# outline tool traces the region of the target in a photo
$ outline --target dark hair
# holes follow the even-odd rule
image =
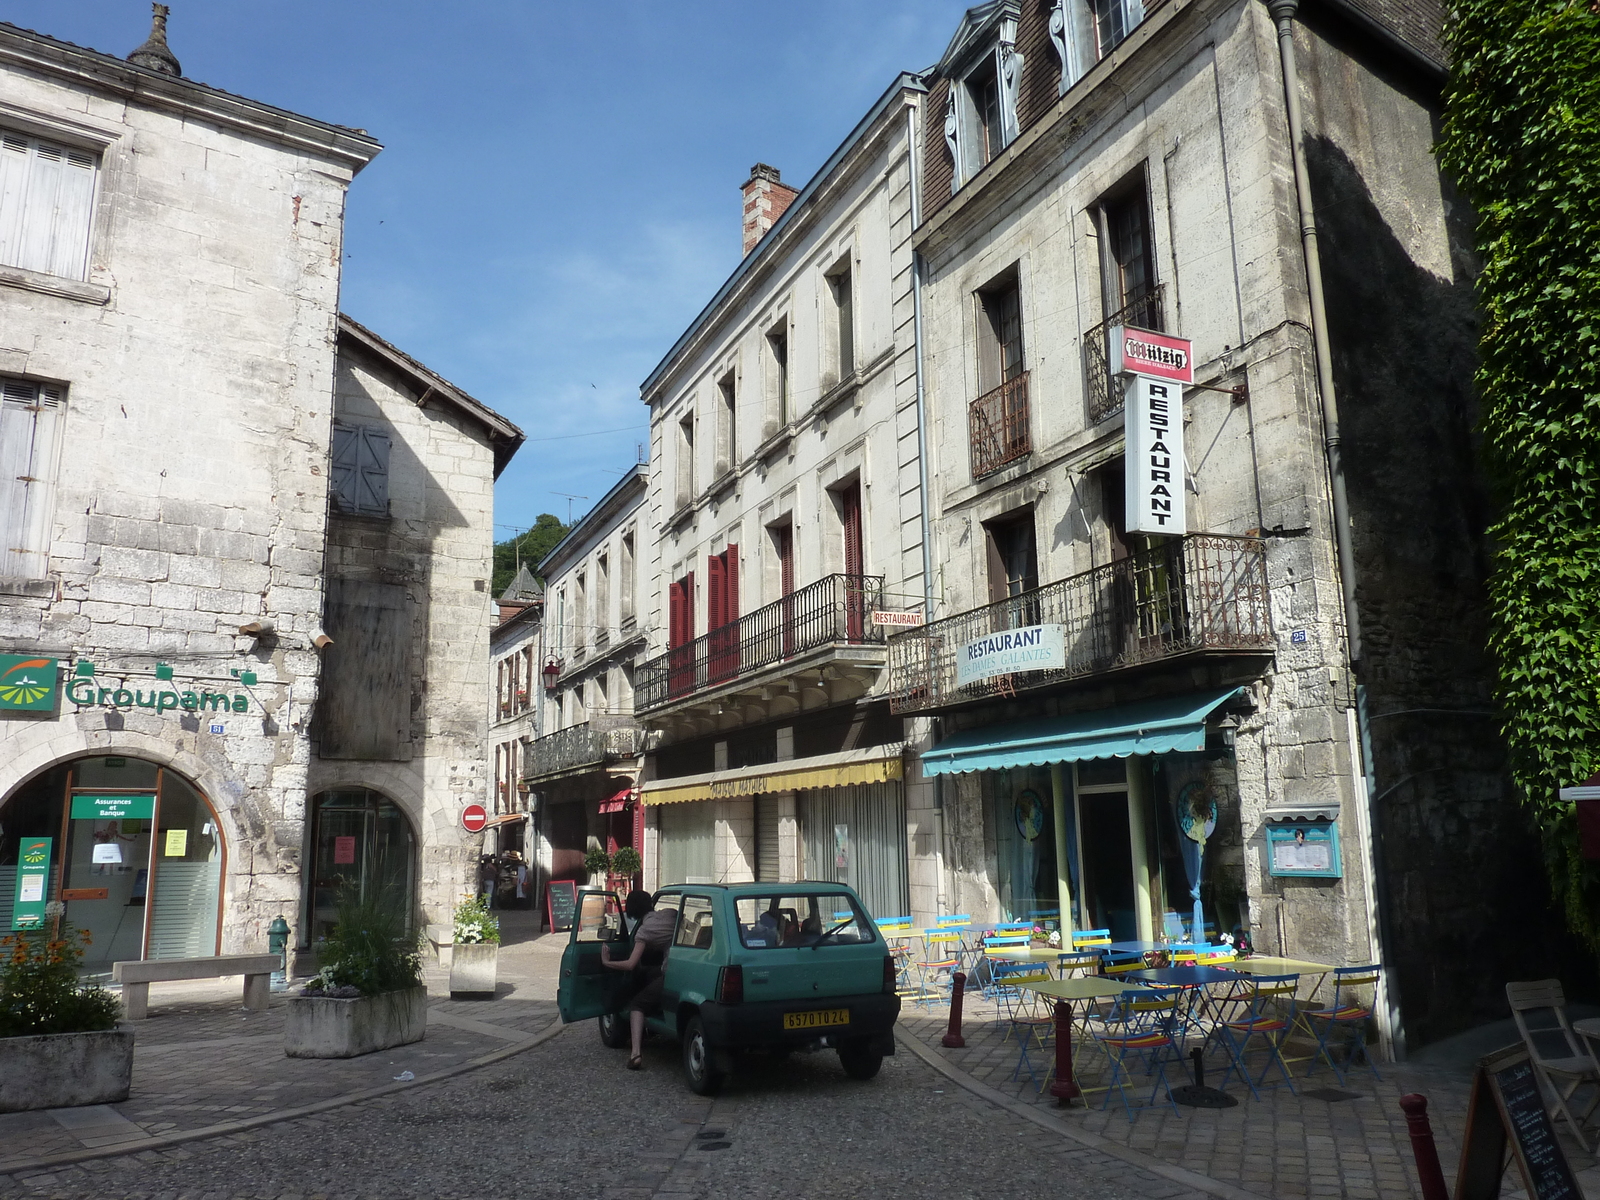
[[[624,907],[627,916],[637,921],[655,908],[655,899],[649,892],[642,890],[633,890],[627,896]]]

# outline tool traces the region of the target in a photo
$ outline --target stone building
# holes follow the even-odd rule
[[[0,24],[0,502],[0,928],[34,919],[41,902],[65,899],[69,921],[93,930],[92,969],[123,958],[205,955],[265,946],[265,926],[282,913],[308,938],[325,914],[324,885],[351,873],[406,881],[418,919],[445,906],[464,883],[463,851],[450,814],[461,798],[482,797],[491,479],[521,438],[516,429],[338,313],[343,211],[349,181],[381,148],[366,134],[299,116],[182,78],[159,15],[151,39],[126,61]],[[45,841],[49,867],[35,882],[18,873],[20,840]]]
[[[649,644],[643,614],[646,579],[639,567],[654,535],[646,519],[649,466],[640,464],[630,469],[537,565],[547,584],[548,609],[544,626],[540,727],[543,734],[527,747],[522,779],[534,809],[533,853],[539,889],[551,880],[589,881],[583,862],[589,850],[641,849],[643,814],[637,791],[645,737],[634,717],[636,663]]]
[[[926,839],[908,847],[908,821],[923,799],[903,787],[901,724],[882,699],[886,631],[872,614],[922,610],[925,572],[918,440],[911,231],[915,220],[913,152],[924,90],[913,75],[897,79],[813,178],[796,193],[768,166],[757,164],[744,186],[744,260],[641,387],[652,420],[650,518],[657,535],[648,579],[653,656],[637,668],[633,709],[655,739],[644,785],[647,882],[831,879],[851,882],[879,914],[909,912],[919,886],[932,894],[934,859]]]
[[[522,856],[529,853],[528,825],[529,810],[528,789],[524,776],[528,746],[539,736],[544,593],[526,564],[520,564],[516,575],[498,599],[498,619],[490,635],[490,734],[493,769],[488,809],[494,834],[494,852],[500,856],[512,850]]]
[[[890,691],[896,712],[937,718],[920,765],[936,778],[949,866],[945,907],[996,918],[1047,912],[1130,939],[1247,928],[1259,948],[1340,964],[1382,960],[1390,970],[1380,1018],[1385,1039],[1428,1041],[1501,1011],[1498,986],[1544,957],[1551,936],[1535,859],[1505,781],[1483,654],[1484,497],[1472,461],[1470,222],[1431,157],[1442,70],[1437,5],[1381,2],[1264,5],[1243,0],[1116,4],[998,0],[970,9],[928,83],[929,120],[921,146],[924,218],[913,237],[921,266],[936,620],[892,639]],[[1129,429],[1144,438],[1154,411],[1117,374],[1125,326],[1191,340],[1194,385],[1171,386],[1172,436],[1128,478]],[[996,634],[1037,630],[1058,643],[1008,669]],[[1321,287],[1307,282],[1317,243],[1302,241],[1303,213],[1321,229]]]

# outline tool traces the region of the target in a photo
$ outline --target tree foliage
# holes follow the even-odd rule
[[[1484,266],[1478,285],[1484,316],[1480,373],[1486,451],[1500,509],[1491,591],[1492,639],[1514,780],[1542,835],[1547,867],[1571,927],[1600,951],[1600,869],[1579,856],[1575,814],[1556,792],[1600,770],[1600,4],[1593,0],[1457,0],[1447,29],[1453,55],[1439,152],[1441,161],[1480,216],[1477,239]]]
[[[509,586],[516,574],[519,561],[535,572],[539,563],[569,532],[570,527],[561,523],[555,515],[545,513],[539,515],[533,528],[513,538],[495,544],[492,594],[497,598]]]

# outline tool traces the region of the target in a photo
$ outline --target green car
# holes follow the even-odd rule
[[[896,1052],[893,1031],[899,1012],[894,960],[866,909],[850,888],[834,882],[675,885],[658,892],[657,906],[677,913],[677,934],[665,960],[661,1008],[646,1015],[648,1029],[679,1040],[688,1084],[698,1095],[714,1094],[732,1068],[739,1051],[754,1049],[777,1053],[833,1047],[849,1077],[866,1081],[877,1074],[884,1056]],[[602,952],[623,960],[631,953],[631,937],[617,894],[580,890],[569,944],[563,953],[557,1003],[564,1022],[598,1019],[601,1040],[611,1048],[629,1045],[627,1006],[640,985],[633,975],[601,966]]]

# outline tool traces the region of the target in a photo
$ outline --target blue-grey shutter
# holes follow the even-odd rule
[[[358,432],[356,428],[334,423],[332,431],[330,474],[330,489],[334,510],[348,514],[357,512],[357,490]]]
[[[8,379],[0,381],[0,576],[39,579],[47,575],[49,542],[53,515],[53,489],[64,396],[61,387]]]
[[[98,159],[93,155],[5,130],[0,136],[0,263],[81,280],[86,277],[86,261]]]
[[[358,484],[359,511],[365,515],[388,516],[388,479],[390,438],[388,433],[375,426],[360,426]]]

